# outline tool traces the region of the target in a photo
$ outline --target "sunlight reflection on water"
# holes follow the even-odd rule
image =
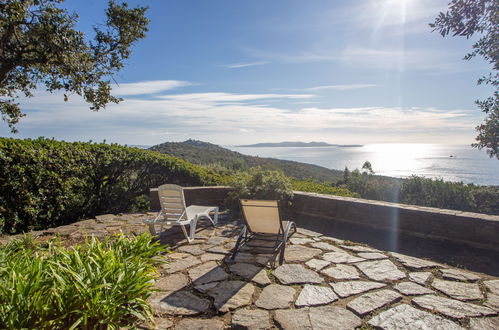
[[[331,147],[271,148],[227,147],[230,149],[244,154],[263,157],[270,157],[313,164],[333,169],[343,170],[346,166],[350,169],[361,168],[365,161],[370,161],[376,174],[397,177],[407,177],[411,175],[417,175],[453,181],[461,181],[468,183],[499,185],[499,161],[494,158],[490,159],[484,151],[480,151],[465,145],[415,144],[371,144],[360,147]]]

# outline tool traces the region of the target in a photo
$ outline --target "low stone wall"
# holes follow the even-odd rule
[[[413,237],[467,245],[476,248],[499,252],[499,216],[495,216],[482,214],[393,203],[302,192],[295,191],[293,204],[286,212],[299,226],[322,232],[327,235],[350,231],[345,238],[361,236],[352,236],[351,232],[357,232],[370,240],[375,238],[379,240],[388,240],[400,239],[401,235],[408,235]],[[213,187],[189,187],[184,190],[187,204],[210,205],[222,205],[231,188],[223,185]],[[151,200],[154,210],[159,210],[159,201],[157,195],[157,189],[151,189]],[[392,244],[388,243],[383,246],[387,249],[392,248],[396,251],[397,241]]]
[[[305,222],[315,220],[323,223],[338,222],[399,234],[406,234],[423,238],[449,241],[453,243],[464,244],[483,249],[499,251],[499,216],[496,216],[451,210],[407,205],[401,204],[344,197],[301,192],[295,192],[293,204],[291,208],[293,215],[298,218],[295,220],[301,224]]]

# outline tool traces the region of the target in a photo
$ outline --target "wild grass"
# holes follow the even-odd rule
[[[151,242],[150,236],[146,235],[130,238],[121,234],[102,241],[95,238],[88,239],[86,243],[66,249],[55,241],[51,241],[44,247],[38,245],[28,236],[22,239],[14,240],[0,248],[0,328],[7,329],[35,328],[40,329],[114,329],[135,324],[140,321],[152,320],[152,311],[146,300],[152,294],[152,287],[156,273],[156,265],[165,248]]]

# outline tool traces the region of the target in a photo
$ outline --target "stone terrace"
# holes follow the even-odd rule
[[[326,236],[300,228],[290,239],[286,251],[284,264],[274,269],[269,266],[273,256],[256,250],[245,250],[239,253],[234,263],[226,256],[234,246],[241,224],[227,214],[221,216],[216,229],[201,221],[194,244],[187,244],[178,227],[166,229],[160,236],[161,242],[169,245],[174,253],[168,254],[160,268],[160,276],[154,285],[157,290],[149,301],[154,308],[156,329],[219,329],[238,328],[261,329],[277,328],[290,329],[468,329],[499,329],[499,278],[452,267],[439,263],[392,252],[380,251],[365,245]],[[142,220],[153,217],[154,213],[144,214],[106,215],[49,230],[33,232],[43,239],[59,234],[70,244],[82,241],[87,234],[103,237],[120,231],[136,235],[148,231]]]

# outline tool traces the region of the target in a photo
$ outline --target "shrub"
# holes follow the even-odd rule
[[[499,214],[499,204],[497,203],[499,196],[499,188],[491,186],[478,186],[471,184],[465,184],[461,182],[450,182],[439,179],[432,179],[423,177],[413,176],[404,181],[401,187],[400,194],[400,201],[403,203],[442,208],[492,214]]]
[[[322,194],[327,194],[348,197],[359,197],[358,194],[351,191],[346,188],[337,187],[330,185],[326,183],[318,183],[313,181],[293,180],[292,183],[293,189],[296,190],[306,192],[312,192]]]
[[[211,185],[223,183],[223,177],[213,171],[204,168],[170,156],[151,151],[125,147],[114,144],[75,142],[71,143],[40,138],[35,140],[22,140],[6,138],[0,138],[0,167],[2,171],[0,178],[0,232],[15,233],[33,229],[41,229],[65,224],[104,213],[116,213],[145,208],[143,195],[148,194],[149,188],[168,182],[187,186],[198,185]]]
[[[265,170],[259,167],[255,167],[246,172],[239,172],[233,176],[229,183],[234,189],[230,194],[229,192],[228,203],[234,207],[238,199],[255,199],[278,200],[285,205],[289,205],[293,197],[292,185],[290,179],[283,174],[283,172],[276,170]]]
[[[108,328],[115,329],[119,327],[132,325],[139,320],[152,320],[152,311],[146,300],[151,295],[153,282],[156,273],[155,268],[159,254],[165,250],[156,243],[151,243],[151,236],[145,235],[134,238],[127,238],[123,234],[109,238],[102,242],[94,238],[81,245],[69,248],[50,242],[47,248],[32,244],[32,239],[16,240],[0,248],[0,328],[5,329],[38,328],[45,329],[71,329],[75,328],[88,329]]]

